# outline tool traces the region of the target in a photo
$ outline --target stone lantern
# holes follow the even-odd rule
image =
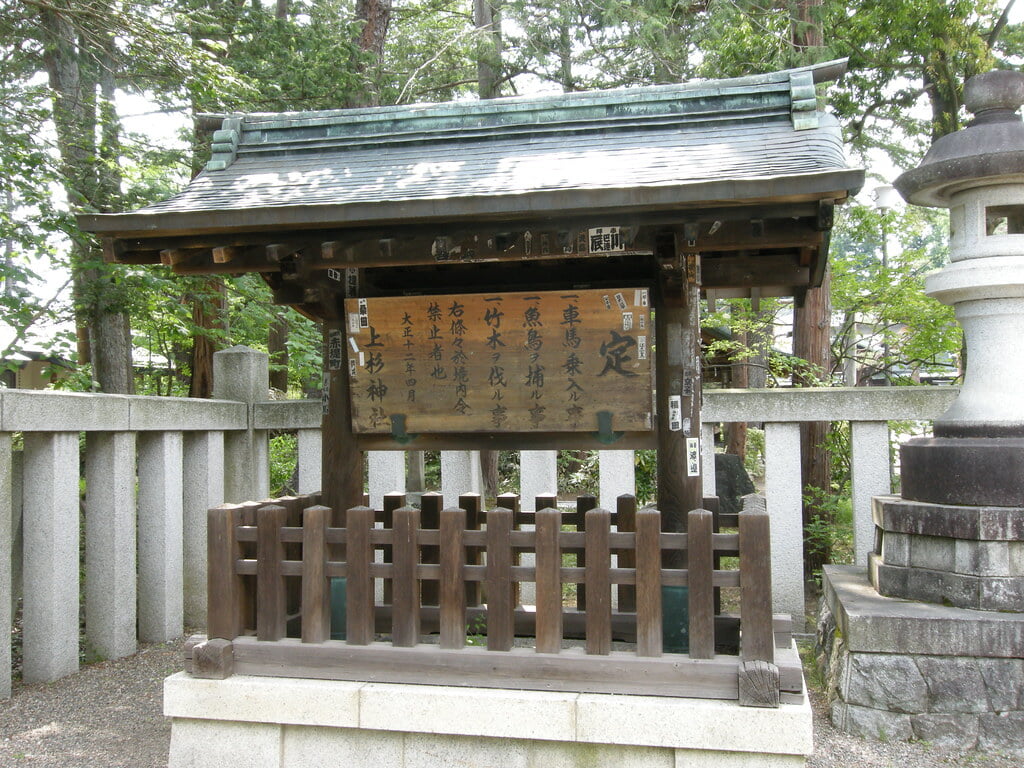
[[[819,639],[828,673],[833,722],[842,730],[881,739],[920,739],[938,744],[1024,752],[1024,512],[1024,123],[1018,111],[1024,101],[1024,73],[995,70],[971,79],[964,88],[965,104],[976,117],[965,129],[938,139],[919,166],[898,178],[895,187],[910,203],[950,209],[950,264],[927,278],[926,293],[954,307],[965,334],[967,362],[964,386],[954,404],[934,425],[934,437],[911,440],[901,447],[902,496],[880,496],[872,500],[876,539],[866,578],[862,566],[826,566]]]
[[[961,396],[934,425],[934,437],[908,441],[901,449],[902,499],[877,501],[876,521],[881,535],[881,549],[872,561],[871,581],[881,594],[987,610],[1024,610],[1024,451],[1024,357],[1020,346],[1024,336],[1024,123],[1017,111],[1024,100],[1024,73],[997,70],[972,78],[964,88],[965,104],[976,117],[967,128],[937,140],[919,167],[900,176],[895,186],[910,203],[950,208],[950,264],[927,278],[926,293],[954,307],[965,334],[968,361]]]

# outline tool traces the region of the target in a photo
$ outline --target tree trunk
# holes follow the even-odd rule
[[[371,68],[377,68],[381,62],[392,12],[392,0],[356,0],[355,19],[363,23],[357,41],[360,50],[372,54],[372,64],[369,68],[364,60],[360,60],[355,68],[357,72],[364,74]],[[378,89],[369,81],[364,93],[350,99],[349,106],[374,106],[380,103]]]
[[[818,386],[831,369],[830,352],[830,329],[831,307],[829,296],[831,273],[827,270],[820,288],[809,289],[803,307],[794,311],[793,353],[808,362],[807,368],[794,374],[794,384],[802,386]],[[820,503],[830,492],[830,461],[825,445],[828,429],[828,422],[806,422],[801,424],[802,485],[805,492],[803,519],[805,527],[816,518],[828,519],[828,511]],[[805,572],[810,575],[828,561],[830,554],[827,543],[811,542],[805,536]]]
[[[220,346],[211,331],[224,330],[224,299],[225,287],[222,278],[217,277],[199,284],[199,290],[192,292],[190,299],[192,306],[192,322],[196,329],[192,335],[192,348],[190,358],[191,377],[189,383],[189,396],[199,398],[211,398],[213,390],[213,355]]]
[[[478,77],[478,94],[481,99],[488,99],[500,96],[500,85],[502,40],[500,32],[500,20],[497,4],[486,0],[474,0],[474,23],[481,36],[477,65]]]
[[[747,422],[734,422],[727,425],[727,440],[726,453],[733,454],[745,459],[746,453]],[[731,366],[731,378],[730,387],[735,388],[746,388],[750,387],[749,364],[749,358],[744,357],[733,362]],[[749,335],[745,330],[734,333],[733,341],[745,349],[749,343]]]
[[[80,34],[68,16],[52,10],[43,10],[39,16],[44,60],[53,97],[53,116],[64,186],[71,210],[108,212],[116,208],[121,182],[117,161],[120,152],[118,120],[114,108],[116,46],[111,34],[106,35],[97,43],[97,35]],[[125,306],[124,289],[118,284],[93,243],[79,240],[73,244],[71,256],[80,361],[92,360],[94,376],[103,392],[132,394],[131,333]]]
[[[283,308],[279,308],[274,311],[274,316],[271,322],[268,335],[268,349],[270,366],[269,383],[270,387],[283,393],[288,393],[288,353],[287,344],[289,332],[289,326],[285,312]]]

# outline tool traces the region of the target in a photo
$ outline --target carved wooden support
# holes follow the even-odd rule
[[[738,702],[741,706],[771,708],[778,708],[780,704],[780,671],[776,665],[763,661],[745,661],[740,664],[738,676]]]

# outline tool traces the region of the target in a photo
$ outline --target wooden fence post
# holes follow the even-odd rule
[[[287,508],[277,505],[266,505],[257,510],[257,639],[263,641],[276,641],[285,636],[286,624],[286,599],[282,563],[285,557],[285,548],[281,540],[281,530],[286,520]]]
[[[459,507],[466,511],[466,529],[476,531],[481,530],[482,518],[481,512],[482,508],[482,498],[480,494],[472,493],[459,495]],[[478,581],[466,581],[465,585],[467,606],[477,606],[482,604],[482,583]],[[466,562],[470,565],[482,565],[483,547],[467,547],[466,552]]]
[[[597,497],[590,495],[577,496],[577,504],[575,516],[575,525],[578,532],[586,532],[586,513],[597,507]],[[581,612],[586,609],[586,587],[585,582],[579,582],[577,586],[577,610]],[[583,550],[576,553],[576,567],[583,569],[586,565],[586,554]]]
[[[303,511],[303,540],[302,545],[303,559],[301,595],[302,616],[301,625],[301,637],[303,643],[322,643],[330,637],[330,610],[328,580],[326,571],[327,559],[326,529],[333,512],[326,506],[312,506]]]
[[[346,514],[347,530],[346,627],[346,642],[353,645],[365,645],[371,643],[374,637],[374,585],[370,570],[374,555],[374,550],[369,537],[374,526],[374,510],[365,506],[350,508]]]
[[[622,494],[616,498],[617,511],[616,520],[616,531],[621,532],[636,532],[637,499],[631,494]],[[636,589],[634,585],[619,584],[617,588],[618,600],[618,611],[623,612],[636,611]],[[622,568],[636,568],[636,550],[632,548],[616,549],[617,557],[617,567]]]
[[[419,560],[418,533],[420,526],[420,511],[412,507],[403,507],[394,511],[393,542],[394,562],[393,566],[392,613],[392,638],[394,646],[409,647],[417,644],[420,633],[420,594],[417,567]]]
[[[383,498],[383,529],[393,530],[393,519],[394,511],[406,505],[406,494],[401,492],[387,492]],[[384,580],[382,594],[383,603],[386,605],[392,603],[392,580]],[[384,563],[389,564],[393,563],[393,545],[383,545],[382,550],[382,559]]]
[[[422,493],[421,500],[421,520],[420,525],[423,530],[439,530],[443,498],[442,494],[434,492]],[[421,604],[425,606],[439,606],[439,582],[432,580],[423,580],[421,584]],[[423,545],[420,551],[421,562],[425,564],[438,564],[440,560],[440,551],[438,546],[430,545]]]
[[[523,516],[520,495],[513,493],[506,493],[497,496],[496,503],[497,507],[512,510],[512,530],[520,530]],[[511,582],[512,596],[511,600],[513,609],[521,603],[520,583],[516,582]],[[521,562],[521,555],[519,550],[512,548],[510,566],[518,566]]]
[[[657,509],[641,509],[636,514],[636,574],[637,656],[661,656],[663,643],[662,620],[662,590],[661,567],[662,559],[660,542],[661,526],[661,515]]]
[[[739,703],[744,706],[778,707],[780,700],[780,672],[774,661],[774,641],[771,572],[770,524],[763,497],[754,495],[744,496],[744,504],[739,516],[740,585],[741,620],[741,664],[738,681]]]
[[[541,507],[541,499],[538,498],[535,522],[536,583],[536,652],[541,653],[558,653],[561,648],[563,625],[561,568],[561,548],[559,538],[561,530],[561,515],[557,509],[549,506]]]
[[[440,609],[440,648],[451,649],[461,648],[465,645],[466,629],[466,592],[463,579],[466,556],[463,540],[466,523],[466,511],[458,508],[448,508],[441,511],[440,519],[440,581],[438,586]]]
[[[688,535],[687,539],[688,559],[689,631],[689,654],[691,658],[706,659],[713,658],[715,645],[714,630],[713,545],[713,517],[711,512],[701,509],[688,512]]]
[[[586,623],[586,653],[593,655],[608,655],[611,649],[610,548],[609,544],[610,522],[610,511],[602,509],[593,509],[586,513],[585,527],[586,573],[585,579],[587,590]]]
[[[232,640],[241,634],[243,629],[243,605],[244,594],[241,577],[235,573],[235,564],[242,552],[235,535],[235,529],[241,522],[241,506],[224,504],[208,510],[207,521],[208,528],[207,545],[208,571],[207,586],[207,637]]]
[[[510,536],[512,530],[514,510],[499,507],[488,512],[486,516],[487,562],[486,567],[487,635],[487,649],[493,651],[506,651],[512,649],[514,634],[514,593],[512,579],[512,550]]]

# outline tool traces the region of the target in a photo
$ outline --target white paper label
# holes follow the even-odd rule
[[[646,360],[648,356],[647,335],[641,335],[637,337],[637,351],[639,360]]]
[[[634,293],[634,306],[648,307],[648,289],[637,289]]]
[[[626,310],[628,307],[628,305],[623,294],[621,293],[616,293],[614,296],[617,305],[620,310]]]
[[[606,309],[611,310],[612,308],[612,304],[609,295],[603,295],[602,298],[605,305]]]
[[[619,227],[602,227],[588,230],[589,253],[600,253],[623,252],[625,249],[625,245],[622,239]]]
[[[633,312],[624,312],[622,315],[622,325],[623,331],[628,331],[632,330],[633,326]]]
[[[699,438],[694,437],[686,439],[687,467],[687,474],[690,478],[700,475],[700,451]]]
[[[359,332],[360,328],[360,316],[355,313],[349,313],[348,318],[349,332],[354,334]]]
[[[681,396],[675,395],[669,396],[669,427],[670,431],[682,431],[682,400]]]

